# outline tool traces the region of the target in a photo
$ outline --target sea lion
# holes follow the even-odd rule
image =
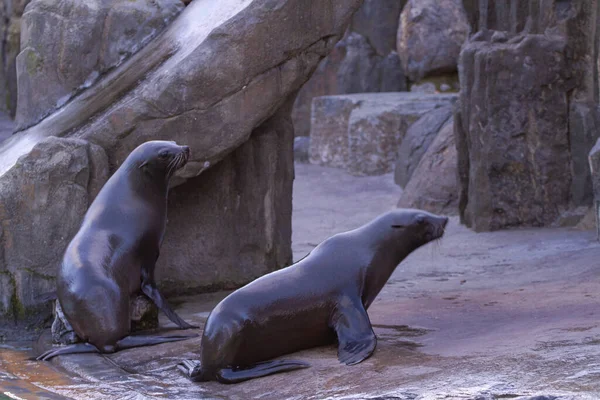
[[[291,266],[266,275],[235,291],[218,304],[209,316],[201,339],[200,360],[185,360],[177,366],[192,381],[216,380],[222,383],[235,383],[276,373],[309,367],[307,363],[291,360],[267,360],[289,353],[338,341],[338,360],[348,365],[356,364],[371,356],[376,346],[376,338],[366,311],[385,284],[399,263],[417,248],[442,236],[448,219],[419,210],[399,209],[384,214],[358,229],[336,235],[324,241],[307,256]]]
[[[39,356],[37,360],[47,360],[58,355],[90,352],[111,353],[121,349],[150,345],[186,339],[198,335],[158,336],[131,336],[130,298],[142,292],[147,296],[181,329],[195,328],[178,316],[171,308],[156,287],[154,276],[155,265],[166,227],[167,198],[169,180],[175,171],[186,165],[190,152],[189,147],[166,141],[149,141],[136,148],[103,187],[89,208],[79,230],[66,249],[57,277],[57,295],[65,317],[82,342],[50,350]]]

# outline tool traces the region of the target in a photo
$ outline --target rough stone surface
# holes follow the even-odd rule
[[[470,97],[463,98],[457,140],[458,151],[468,155],[468,170],[461,162],[462,191],[468,188],[461,203],[461,215],[466,224],[479,231],[522,225],[539,226],[551,224],[569,205],[572,176],[570,170],[568,117],[569,107],[566,92],[571,89],[567,80],[567,65],[564,55],[565,41],[559,37],[533,35],[524,37],[518,44],[470,42],[461,53],[461,81],[464,93],[470,93]]]
[[[17,87],[16,58],[20,50],[21,24],[23,14],[26,6],[31,0],[2,0],[0,3],[0,110],[6,112],[14,118],[17,106]]]
[[[580,232],[567,229],[523,229],[477,234],[459,225],[457,218],[451,218],[444,239],[417,250],[399,266],[368,311],[378,342],[373,356],[356,366],[345,366],[338,363],[335,344],[292,354],[288,357],[310,363],[310,368],[249,381],[238,385],[224,385],[216,382],[190,383],[174,366],[179,359],[198,358],[200,339],[130,350],[107,356],[118,365],[138,373],[128,375],[99,355],[87,354],[58,357],[51,364],[31,361],[34,352],[0,349],[0,392],[10,391],[23,398],[55,398],[58,394],[77,400],[95,399],[140,398],[311,399],[351,400],[518,399],[595,400],[600,397],[598,370],[600,328],[597,321],[600,282],[596,277],[600,247],[592,232]],[[394,206],[401,189],[393,183],[391,175],[355,178],[338,169],[302,164],[297,165],[294,187],[294,251],[297,259],[332,234],[357,227]],[[179,299],[176,311],[186,319],[202,326],[211,310],[227,292]],[[161,325],[168,329],[175,326],[162,315]]]
[[[452,117],[452,105],[435,109],[425,114],[408,129],[397,152],[394,176],[394,180],[399,186],[404,187],[409,181],[421,158],[435,138],[442,127]]]
[[[372,47],[367,38],[356,32],[349,32],[335,47],[331,54],[321,63],[312,77],[299,92],[293,112],[294,124],[297,136],[308,136],[310,131],[311,111],[311,104],[314,97],[329,95],[375,92],[392,92],[405,91],[407,87],[400,60],[396,52],[392,51],[382,56]]]
[[[4,279],[0,280],[0,300],[0,330],[16,328],[7,321],[16,320],[25,324],[35,324],[49,315],[51,303],[40,303],[36,296],[54,290],[56,270],[65,248],[78,229],[89,205],[107,179],[108,163],[106,155],[100,147],[79,139],[55,138],[51,137],[38,144],[1,178],[0,185],[0,272]],[[36,313],[40,307],[45,311]]]
[[[409,0],[401,13],[397,42],[398,52],[403,65],[405,74],[411,81],[416,82],[427,76],[456,71],[458,59],[461,47],[467,38],[470,30],[468,19],[463,7],[461,0]]]
[[[310,163],[344,168],[354,175],[376,175],[392,171],[397,155],[397,151],[409,127],[424,114],[434,109],[452,104],[456,100],[456,95],[422,95],[406,93],[379,93],[377,94],[362,94],[319,97],[313,100],[313,108],[310,153]]]
[[[460,59],[461,105],[455,118],[460,184],[460,209],[463,222],[477,230],[490,230],[516,226],[531,226],[550,225],[562,214],[578,207],[591,205],[592,195],[591,178],[585,162],[585,157],[598,136],[598,95],[597,52],[599,36],[596,28],[600,11],[596,5],[588,2],[546,2],[544,7],[534,0],[523,2],[481,2],[478,10],[480,31],[463,48]],[[502,33],[486,29],[504,29]]]
[[[396,38],[400,14],[407,0],[365,0],[362,6],[354,15],[349,29],[365,37],[369,43],[378,54],[382,56],[386,56],[391,52],[396,50]]]
[[[398,207],[423,209],[435,213],[449,215],[456,215],[458,211],[457,157],[454,135],[454,128],[453,119],[450,119],[442,128],[424,154],[404,190],[398,203]]]
[[[184,8],[181,0],[162,0],[149,2],[145,0],[119,1],[107,0],[90,0],[83,2],[76,0],[33,0],[23,17],[21,51],[17,59],[18,103],[16,119],[18,129],[24,129],[38,122],[51,112],[63,105],[78,92],[94,84],[100,76],[120,64],[128,57],[137,51],[163,30],[168,23]]]
[[[308,162],[309,160],[310,137],[303,136],[299,136],[294,139],[294,160],[297,162]]]
[[[96,84],[82,92],[39,123],[0,143],[0,196],[9,182],[19,182],[20,171],[15,179],[8,173],[21,156],[29,157],[35,145],[49,136],[82,139],[101,147],[108,158],[109,172],[114,172],[134,148],[148,140],[167,139],[191,146],[191,159],[175,178],[172,202],[168,214],[170,223],[157,274],[162,270],[173,271],[171,264],[182,268],[185,281],[161,281],[164,287],[173,291],[227,287],[247,282],[262,272],[285,266],[289,259],[289,206],[292,174],[288,168],[293,159],[293,137],[289,135],[290,126],[273,122],[271,116],[289,107],[297,92],[343,34],[361,0],[345,0],[334,3],[312,0],[223,0],[218,2],[200,0],[191,2],[163,32],[119,66],[99,78]],[[13,184],[12,197],[30,199],[21,210],[27,211],[33,200],[24,196],[30,188]],[[189,281],[190,267],[195,260],[204,269],[197,273],[208,281]],[[52,261],[57,263],[68,239],[52,244]],[[61,217],[48,213],[51,223],[65,225]],[[216,198],[231,196],[219,204],[205,201],[212,196]],[[217,169],[205,178],[198,175],[213,166]],[[205,222],[217,229],[214,234],[202,226]],[[48,237],[52,232],[43,227],[39,234]],[[232,234],[234,227],[237,232],[254,232],[254,235]],[[201,264],[201,259],[212,260],[213,265]],[[18,217],[30,222],[19,210]],[[270,132],[279,132],[277,141]],[[216,254],[200,253],[201,248]],[[43,251],[46,247],[40,245],[36,251]],[[242,145],[241,153],[233,152]],[[222,220],[231,221],[226,227]],[[225,250],[228,256],[220,258]]]
[[[166,293],[178,294],[210,290],[236,288],[264,274],[292,263],[291,244],[291,222],[292,186],[294,173],[293,158],[293,127],[290,115],[291,107],[285,107],[256,129],[249,140],[207,172],[173,189],[169,196],[169,209],[167,230],[156,272],[157,280]]]

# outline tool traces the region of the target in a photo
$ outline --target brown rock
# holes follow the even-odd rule
[[[404,190],[398,204],[399,208],[415,208],[446,215],[454,215],[458,213],[457,155],[454,137],[454,122],[451,118],[441,129],[421,159]]]
[[[408,0],[401,14],[397,40],[398,52],[404,68],[404,73],[411,81],[416,82],[427,76],[456,71],[460,49],[468,36],[470,28],[461,0]]]
[[[3,175],[0,185],[0,291],[0,319],[2,328],[13,329],[4,318],[19,321],[18,328],[24,324],[36,324],[42,322],[51,311],[51,304],[38,300],[37,295],[54,290],[56,270],[65,248],[78,229],[89,205],[108,177],[108,164],[106,155],[100,147],[81,140],[50,137],[40,142],[25,156],[20,158],[16,165]]]
[[[93,85],[101,75],[120,64],[128,57],[136,52],[162,31],[165,27],[184,8],[180,0],[163,0],[150,2],[143,0],[117,2],[110,0],[88,0],[84,2],[73,0],[33,0],[23,18],[23,41],[20,54],[17,58],[18,102],[16,117],[17,129],[24,129],[38,122],[47,115],[64,104],[72,97],[82,90]]]
[[[312,100],[317,97],[329,95],[376,92],[392,92],[405,91],[407,87],[406,82],[397,53],[393,51],[384,56],[379,55],[364,36],[357,33],[351,32],[338,42],[330,55],[321,63],[313,76],[302,88],[298,95],[293,112],[294,124],[297,136],[308,136],[310,132],[311,110]]]
[[[405,93],[381,93],[359,94],[321,97],[313,100],[313,108],[310,151],[310,163],[343,168],[355,175],[378,175],[392,171],[398,150],[409,127],[423,115],[434,109],[452,104],[456,100],[456,95],[422,95],[404,92]]]
[[[397,152],[394,176],[394,180],[399,186],[404,187],[409,181],[415,169],[419,163],[423,155],[437,136],[440,130],[452,116],[452,106],[443,106],[430,111],[425,114],[408,129]]]

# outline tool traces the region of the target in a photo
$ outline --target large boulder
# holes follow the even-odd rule
[[[452,116],[453,109],[451,105],[435,109],[423,115],[420,119],[410,126],[398,150],[396,160],[394,175],[395,183],[402,187],[408,183],[421,158],[438,134],[440,130]]]
[[[459,206],[462,222],[479,231],[519,226],[551,226],[562,215],[572,215],[571,210],[591,205],[592,191],[590,173],[585,163],[586,157],[599,135],[598,129],[596,32],[597,10],[591,3],[561,4],[548,8],[539,8],[536,1],[512,2],[510,6],[484,2],[479,12],[481,30],[462,49],[459,66],[461,85],[460,106],[455,117],[460,199]],[[491,26],[506,30],[501,32],[484,29]],[[525,31],[514,35],[522,26]]]
[[[145,0],[116,1],[110,0],[32,0],[23,18],[21,52],[17,58],[18,106],[16,115],[17,129],[24,129],[38,122],[44,117],[67,102],[70,98],[82,90],[93,85],[98,78],[109,70],[119,65],[163,30],[167,25],[185,7],[180,0],[162,0],[149,2]]]
[[[397,157],[397,152],[409,127],[425,114],[437,108],[451,105],[456,99],[456,95],[422,95],[403,92],[405,93],[371,93],[320,97],[313,100],[313,106],[310,149],[310,163],[342,168],[354,175],[378,175],[391,172]]]
[[[31,189],[19,184],[19,169],[12,173],[21,156],[29,157],[35,146],[49,136],[81,139],[104,150],[108,159],[105,172],[114,172],[133,149],[145,141],[154,139],[173,140],[191,147],[191,158],[185,168],[177,174],[169,210],[169,227],[158,269],[159,284],[172,294],[242,285],[267,271],[285,266],[290,262],[291,208],[293,140],[289,118],[291,105],[297,92],[344,33],[352,15],[360,5],[361,0],[344,0],[334,4],[313,0],[224,0],[219,2],[192,1],[164,31],[120,65],[99,77],[98,81],[37,124],[18,133],[0,144],[0,193],[7,189],[8,181],[14,182],[10,196],[22,196]],[[52,259],[45,264],[57,266],[70,235],[64,234],[64,242],[53,243]],[[23,225],[33,226],[32,214],[23,207],[14,210]],[[25,307],[27,312],[40,304],[41,300]],[[61,45],[66,49],[78,45],[67,41]],[[198,176],[209,168],[216,168],[203,176]],[[63,223],[52,214],[53,223]],[[193,268],[196,280],[189,278]],[[25,287],[29,294],[36,287]],[[4,230],[2,245],[8,236]],[[39,234],[50,234],[42,229]]]
[[[568,205],[571,179],[568,132],[567,64],[564,55],[565,41],[559,37],[531,35],[516,43],[470,42],[461,53],[461,111],[458,144],[459,151],[468,156],[468,171],[460,171],[468,180],[463,182],[463,189],[468,187],[467,199],[461,207],[461,214],[465,223],[479,231],[522,225],[541,226],[552,223]]]
[[[70,240],[77,231],[89,205],[107,179],[108,159],[101,147],[82,140],[50,137],[40,142],[27,154],[20,158],[16,164],[1,177],[0,184],[0,294],[0,322],[3,315],[8,315],[27,324],[37,324],[50,310],[49,305],[37,298],[40,294],[54,290],[57,264]],[[10,336],[5,332],[14,327],[6,321],[0,324],[0,336]]]
[[[404,189],[397,206],[401,208],[414,208],[426,210],[435,213],[449,215],[456,215],[458,211],[457,157],[456,147],[454,137],[454,125],[452,117],[444,125],[420,160],[410,180]]]
[[[250,139],[219,163],[204,173],[173,189],[169,196],[169,209],[167,231],[156,273],[159,284],[167,294],[178,294],[210,290],[233,289],[267,273],[292,263],[291,240],[292,188],[294,174],[293,155],[293,144],[294,134],[291,119],[291,101],[286,106],[254,130]]]
[[[310,132],[311,106],[313,98],[328,95],[374,92],[395,92],[408,90],[406,81],[396,49],[396,34],[398,27],[399,16],[406,0],[366,0],[361,7],[354,15],[344,38],[338,43],[333,51],[320,65],[310,80],[304,85],[297,98],[293,113],[296,136],[308,136]]]
[[[456,72],[460,50],[470,31],[470,26],[461,0],[409,0],[401,13],[397,42],[398,52],[404,68],[404,73],[411,81],[416,82],[427,76],[452,72]]]

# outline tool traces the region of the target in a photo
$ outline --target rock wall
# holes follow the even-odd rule
[[[424,115],[436,109],[450,106],[456,99],[456,94],[433,95],[410,93],[367,93],[357,94],[319,97],[314,99],[313,106],[310,148],[310,163],[341,168],[356,176],[385,174],[393,170],[398,151],[409,128]]]
[[[17,106],[17,87],[16,58],[20,50],[21,26],[22,18],[25,8],[31,0],[2,0],[0,3],[0,101],[0,110],[7,112],[14,117]]]
[[[598,33],[596,28],[599,16],[597,2],[584,0],[569,2],[532,0],[527,2],[482,1],[478,12],[480,29],[462,49],[459,64],[461,91],[459,105],[455,117],[460,189],[460,213],[463,222],[479,232],[516,226],[546,226],[551,224],[564,212],[581,205],[591,205],[592,189],[590,174],[586,164],[587,155],[598,136],[596,128],[598,92]]]
[[[23,326],[26,315],[43,321],[45,301],[30,296],[52,286],[52,278],[65,247],[78,226],[97,186],[88,184],[86,192],[83,188],[86,174],[53,166],[55,150],[48,152],[49,161],[41,160],[40,171],[47,167],[48,183],[30,184],[22,164],[26,160],[35,160],[41,146],[47,146],[48,140],[75,140],[84,148],[100,149],[106,156],[103,179],[116,169],[133,149],[147,140],[166,139],[191,146],[192,155],[188,164],[176,177],[169,210],[169,229],[157,272],[161,284],[171,294],[241,285],[268,271],[285,266],[290,260],[293,136],[289,113],[295,95],[342,36],[362,0],[343,0],[335,3],[307,0],[194,0],[159,35],[115,68],[109,69],[90,87],[77,94],[38,123],[18,133],[0,144],[0,195],[23,200],[8,213],[0,214],[0,223],[3,228],[0,250],[32,255],[26,264],[0,257],[4,308],[0,310],[0,327]],[[63,186],[73,189],[80,197],[71,213],[43,212],[48,224],[36,226],[37,189],[44,196]],[[53,241],[40,242],[34,253],[25,241],[14,242],[11,221],[18,221],[19,226],[36,227],[38,236],[47,237],[55,226],[65,227]],[[20,289],[14,290],[15,275],[27,270],[44,275],[39,284],[24,279]],[[79,45],[74,36],[65,35],[57,48],[65,49],[64,54],[74,55]],[[70,207],[72,194],[54,199],[54,207]],[[75,153],[68,166],[87,165],[83,154]],[[32,35],[37,42],[23,41],[36,49],[45,37]],[[37,119],[37,109],[25,107],[27,118]],[[56,74],[48,74],[49,86],[61,81]],[[73,55],[69,62],[78,62]]]
[[[406,0],[365,0],[362,6],[354,15],[345,36],[335,47],[331,54],[319,66],[316,72],[299,93],[293,111],[293,118],[296,136],[308,136],[310,131],[311,105],[314,97],[330,95],[375,92],[395,92],[407,90],[407,84],[396,49],[396,36],[398,29],[399,17]]]
[[[196,293],[200,291],[237,288],[255,278],[292,263],[291,242],[292,187],[294,175],[293,154],[294,133],[291,118],[291,106],[296,98],[292,97],[277,113],[254,130],[249,140],[208,171],[171,190],[169,201],[169,209],[167,231],[156,273],[159,284],[167,294]]]
[[[116,1],[112,0],[61,1],[49,0],[33,0],[22,19],[22,37],[21,50],[17,58],[18,107],[16,113],[17,130],[22,130],[38,122],[82,90],[93,85],[100,76],[119,65],[162,31],[174,17],[180,13],[185,5],[179,0],[161,0],[149,2],[145,0]]]

